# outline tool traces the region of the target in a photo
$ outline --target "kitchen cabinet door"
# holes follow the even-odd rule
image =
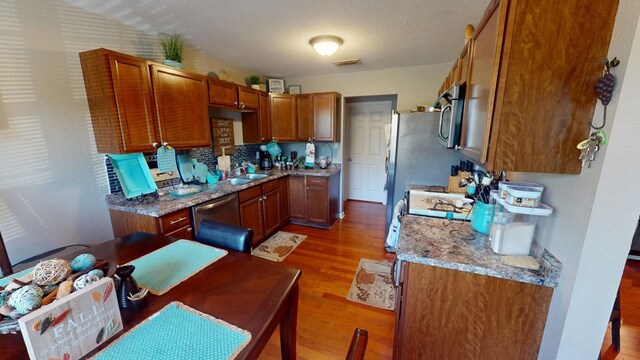
[[[210,105],[215,106],[227,107],[232,108],[237,108],[238,100],[237,85],[229,82],[211,78],[208,78],[208,86],[209,90],[208,92],[209,98],[208,100]]]
[[[314,128],[313,135],[316,141],[324,141],[339,142],[339,133],[341,113],[341,95],[335,92],[329,92],[325,93],[313,93]]]
[[[465,108],[462,124],[461,137],[459,150],[462,154],[478,163],[485,163],[487,159],[489,133],[491,125],[497,80],[497,70],[496,65],[499,61],[502,42],[503,25],[501,25],[502,5],[504,1],[499,1],[476,31],[472,46],[473,52],[472,56],[473,60],[470,66],[467,82]]]
[[[241,109],[253,110],[257,110],[259,107],[259,99],[258,90],[243,86],[238,85],[237,88],[238,107]]]
[[[207,96],[208,90],[206,77],[159,65],[150,65],[152,81],[160,133],[162,141],[178,149],[188,149],[196,147],[206,147],[211,145],[210,128],[208,113],[208,105]]]
[[[264,232],[263,213],[262,196],[259,196],[239,204],[240,208],[241,225],[244,227],[253,229],[254,234],[252,242],[254,246],[263,239],[265,234]]]
[[[328,177],[308,176],[306,179],[306,207],[307,221],[311,223],[325,224],[329,223],[329,206]]]
[[[293,175],[289,175],[289,197],[290,219],[306,219],[306,195],[305,176]]]
[[[287,176],[280,179],[280,193],[281,215],[282,223],[283,225],[289,222],[291,216],[290,212],[289,195],[290,190],[289,189],[289,180],[290,176]]]
[[[314,109],[313,94],[302,94],[296,95],[297,99],[297,140],[305,142],[313,140],[314,115]]]
[[[268,93],[262,91],[258,91],[258,111],[254,112],[242,112],[242,118],[243,140],[246,143],[257,143],[266,142],[271,140],[270,123],[269,114],[270,116],[269,97]]]
[[[142,59],[104,49],[97,49],[80,53],[80,59],[97,150],[100,153],[117,153],[150,152],[155,151],[154,145],[160,143],[160,138],[157,133],[156,122],[154,114],[150,75],[147,61]]]
[[[281,217],[280,194],[280,190],[279,188],[266,193],[262,197],[263,212],[264,220],[264,229],[265,237],[275,232],[281,225]]]
[[[296,115],[297,111],[296,104],[296,99],[295,95],[289,94],[270,94],[270,104],[271,134],[273,139],[279,141],[293,141],[297,140],[297,132]]]

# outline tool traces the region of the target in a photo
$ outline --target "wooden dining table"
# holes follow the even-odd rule
[[[280,340],[282,359],[296,359],[296,329],[300,270],[243,253],[229,250],[228,254],[193,275],[161,296],[147,295],[147,306],[139,310],[120,310],[125,332],[158,311],[171,302],[179,301],[188,306],[234,325],[251,333],[251,340],[238,356],[237,359],[253,359],[257,358],[277,327],[280,326]],[[120,265],[131,261],[178,240],[174,238],[144,233],[136,233],[92,246],[77,253],[91,253],[99,259],[109,259]],[[1,334],[0,339],[0,359],[28,359],[28,354],[21,334]],[[87,356],[93,355],[119,337],[120,333],[107,341]],[[71,254],[65,258],[72,259],[75,254]]]

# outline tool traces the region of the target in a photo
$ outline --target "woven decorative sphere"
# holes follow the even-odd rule
[[[60,282],[66,279],[71,272],[71,268],[69,264],[66,260],[58,259],[44,260],[36,266],[33,271],[33,279],[36,284],[41,285],[48,285]]]
[[[16,309],[19,313],[23,315],[27,314],[34,309],[41,307],[43,292],[41,288],[35,285],[25,285],[11,294],[11,296],[9,299],[8,304]]]
[[[96,259],[94,255],[87,253],[81,254],[77,256],[72,260],[70,265],[74,271],[79,272],[87,270],[92,268],[96,262]]]

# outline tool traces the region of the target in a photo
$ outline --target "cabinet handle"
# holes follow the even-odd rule
[[[167,147],[168,146],[168,142],[163,142],[163,147]]]
[[[181,217],[181,218],[174,220],[170,222],[170,225],[174,225],[174,224],[178,223],[187,219],[186,217]]]
[[[261,141],[265,141],[265,138],[263,137],[262,136]]]
[[[311,142],[311,137],[309,137],[308,140],[308,142]]]
[[[155,148],[157,148],[158,143],[157,142],[153,142],[151,145]]]
[[[242,109],[244,109],[245,106],[244,103],[240,102],[239,108]]]
[[[306,187],[306,190],[309,190],[309,187]]]
[[[459,150],[463,149],[463,147],[458,145],[455,145],[454,148],[455,150]]]
[[[234,105],[236,105],[237,107],[238,103],[237,100],[236,102],[235,100]]]
[[[192,226],[191,228],[190,226],[188,229],[187,227],[187,232],[192,232],[193,230]]]

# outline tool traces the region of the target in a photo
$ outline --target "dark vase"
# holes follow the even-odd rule
[[[140,289],[132,274],[136,267],[132,265],[125,265],[117,268],[115,273],[121,279],[117,291],[117,297],[120,308],[125,309],[137,309],[146,305],[146,299],[134,300],[129,299],[128,296],[139,293]]]

